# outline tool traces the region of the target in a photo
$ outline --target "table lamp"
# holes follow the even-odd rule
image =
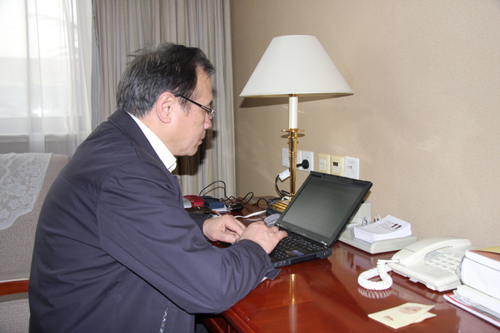
[[[294,197],[297,161],[298,117],[298,95],[340,95],[353,94],[352,90],[339,71],[319,41],[315,36],[300,35],[274,37],[241,93],[239,97],[289,97],[289,128],[283,132],[289,132],[290,197]]]

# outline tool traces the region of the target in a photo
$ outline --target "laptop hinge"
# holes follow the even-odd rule
[[[278,222],[276,225],[277,226],[282,230],[286,231],[288,233],[293,233],[305,238],[306,238],[310,241],[314,243],[324,245],[322,246],[326,249],[330,248],[331,247],[327,243],[323,241],[319,241],[313,240],[297,233],[295,233],[292,231],[287,230],[287,229],[282,227]]]

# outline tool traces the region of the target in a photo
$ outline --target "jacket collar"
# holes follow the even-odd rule
[[[163,163],[138,125],[126,111],[118,109],[112,115],[108,117],[108,121],[114,125],[139,146],[145,150],[145,151],[163,164]]]
[[[167,169],[171,172],[175,169],[177,165],[177,161],[175,157],[155,133],[145,124],[138,118],[133,115],[129,113],[129,116],[134,120],[148,140],[151,145]]]

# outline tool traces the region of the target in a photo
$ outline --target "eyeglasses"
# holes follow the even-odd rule
[[[182,95],[179,94],[174,96],[179,97],[180,97],[185,99],[190,102],[198,106],[204,110],[207,114],[209,119],[212,120],[215,114],[215,110],[203,105],[196,102]]]

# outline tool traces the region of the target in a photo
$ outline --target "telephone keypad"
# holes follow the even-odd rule
[[[459,266],[461,262],[462,258],[462,256],[456,255],[452,253],[448,253],[444,252],[439,255],[435,256],[431,259],[426,261],[426,263],[435,267],[454,273]]]

